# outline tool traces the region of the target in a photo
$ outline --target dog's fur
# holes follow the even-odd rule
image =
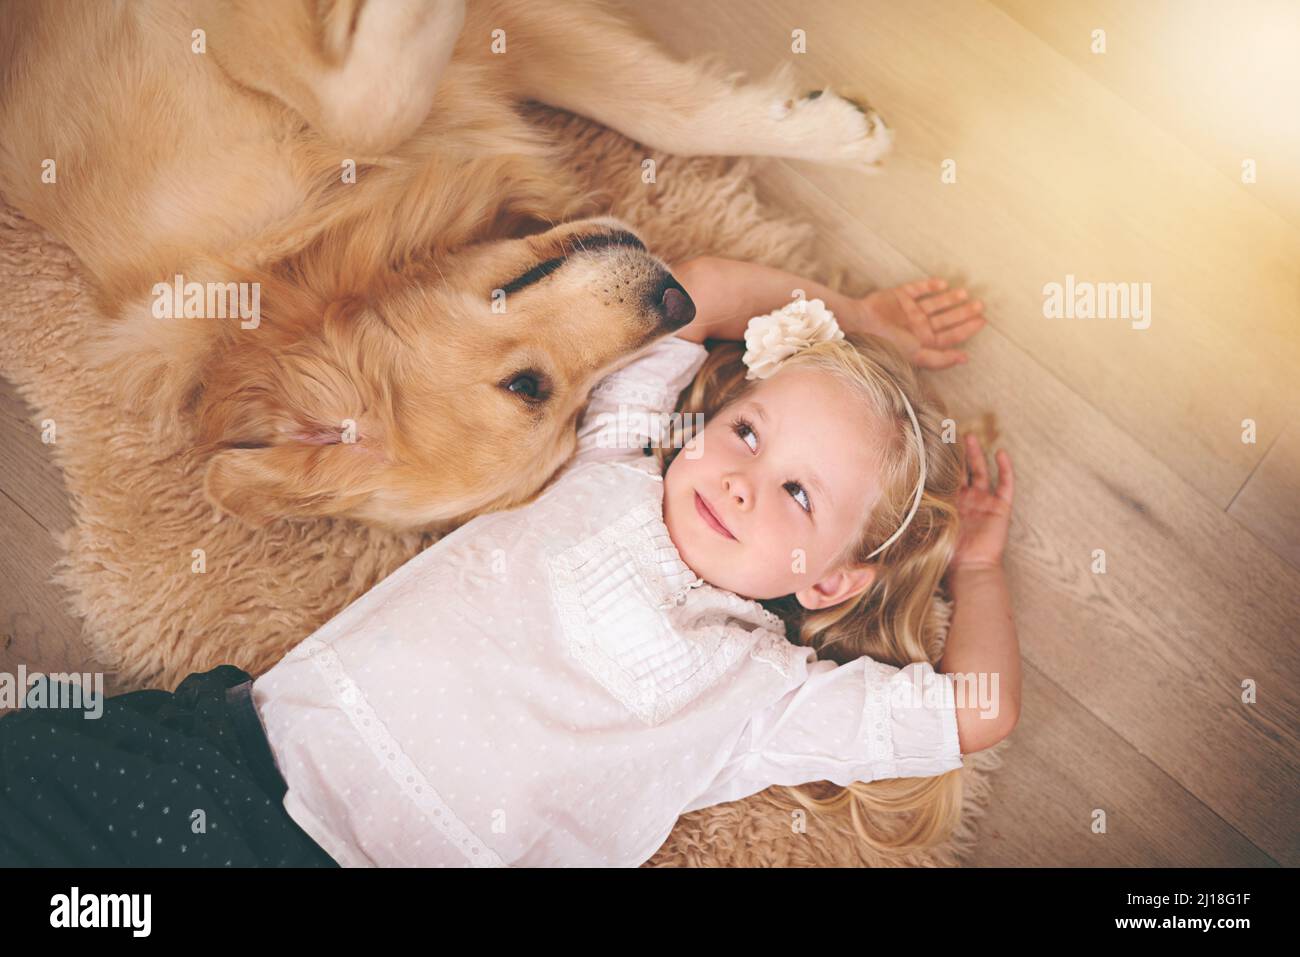
[[[691,317],[667,266],[625,235],[627,225],[603,216],[554,160],[544,136],[520,117],[513,105],[531,99],[591,117],[655,149],[680,154],[771,154],[870,169],[890,147],[889,131],[869,108],[828,92],[800,98],[788,66],[763,83],[741,84],[711,59],[677,63],[612,11],[592,0],[282,0],[141,0],[120,4],[44,0],[6,5],[0,24],[0,192],[72,248],[96,284],[103,334],[85,345],[87,360],[116,374],[123,402],[143,406],[157,421],[190,421],[213,503],[257,525],[282,516],[343,515],[396,528],[450,526],[485,511],[522,504],[537,494],[572,451],[575,425],[591,385]],[[255,329],[230,318],[155,318],[155,286],[184,281],[259,283],[262,313]]]

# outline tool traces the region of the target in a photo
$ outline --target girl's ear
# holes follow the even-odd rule
[[[846,565],[830,573],[817,583],[795,592],[795,597],[805,609],[814,610],[833,606],[858,595],[870,587],[876,577],[877,567],[873,565]]]

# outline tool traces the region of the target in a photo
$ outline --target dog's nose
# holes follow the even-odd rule
[[[664,280],[656,287],[654,297],[656,308],[661,316],[663,325],[671,330],[677,330],[689,324],[695,316],[696,308],[688,293],[672,275],[668,274]]]

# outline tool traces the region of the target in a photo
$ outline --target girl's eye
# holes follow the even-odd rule
[[[807,493],[799,483],[791,481],[784,484],[784,488],[788,491],[790,491],[792,496],[806,512],[811,512],[811,505]]]
[[[733,431],[744,440],[751,451],[756,451],[757,439],[750,423],[743,418],[738,417],[733,421],[732,426]],[[810,498],[805,490],[797,481],[786,481],[783,486],[804,511],[810,514],[812,510]]]
[[[742,418],[738,418],[733,423],[732,427],[734,432],[744,440],[751,451],[756,451],[756,436],[749,422]]]

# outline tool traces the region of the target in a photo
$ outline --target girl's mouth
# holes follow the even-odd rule
[[[725,538],[735,541],[735,537],[730,532],[713,511],[707,502],[696,491],[694,494],[696,510],[708,525]]]

